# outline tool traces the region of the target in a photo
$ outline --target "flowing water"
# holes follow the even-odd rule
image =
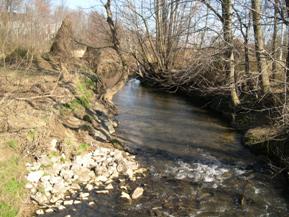
[[[84,203],[62,213],[50,216],[66,216],[63,214],[71,214],[71,216],[83,216],[106,217],[114,216],[145,217],[155,216],[182,217],[261,217],[265,216],[276,217],[284,217],[289,216],[288,201],[288,194],[286,190],[285,180],[280,176],[274,177],[267,165],[259,158],[252,154],[240,144],[240,135],[217,118],[192,104],[188,99],[173,95],[161,93],[157,90],[142,87],[137,80],[131,80],[127,85],[114,99],[119,111],[118,119],[120,123],[117,134],[124,139],[125,145],[132,151],[137,154],[137,159],[150,170],[145,178],[130,184],[131,191],[138,186],[142,186],[145,190],[144,195],[138,200],[134,201],[130,204],[120,199],[120,190],[117,186],[111,195],[102,195],[92,194],[95,206],[90,206]]]
[[[289,216],[288,209],[288,196],[284,190],[285,186],[283,180],[279,178],[274,178],[266,164],[260,160],[240,144],[240,135],[231,129],[222,122],[205,111],[192,105],[188,100],[178,96],[161,93],[157,90],[142,87],[137,80],[131,80],[128,84],[115,98],[115,102],[119,110],[118,120],[120,125],[117,133],[125,139],[125,144],[131,149],[138,153],[138,159],[149,168],[150,174],[142,183],[145,187],[145,194],[143,198],[124,210],[120,216],[206,216],[250,216],[254,217],[259,216]]]

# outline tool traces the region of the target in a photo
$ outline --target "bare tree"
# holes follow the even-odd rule
[[[226,65],[225,67],[226,71],[226,75],[229,79],[230,84],[230,88],[232,103],[236,106],[240,104],[240,101],[237,93],[235,77],[236,77],[235,73],[235,62],[234,51],[232,26],[233,8],[233,0],[223,0],[222,3],[222,15],[218,13],[218,12],[208,1],[204,0],[202,2],[219,18],[222,23],[223,27],[223,35],[226,47],[225,52],[225,57]]]
[[[288,42],[287,51],[286,66],[286,82],[288,81],[289,73],[289,44]],[[287,19],[289,16],[289,0],[285,0],[286,10]],[[288,27],[289,25],[288,20],[286,23]],[[289,43],[289,35],[287,32],[288,36],[288,39],[287,39]]]
[[[151,71],[155,73],[166,73],[169,75],[174,66],[178,53],[187,46],[188,40],[186,40],[190,35],[190,30],[193,26],[191,21],[196,8],[190,1],[170,0],[160,0],[146,1],[142,0],[138,2],[130,1],[126,1],[124,12],[126,21],[139,49],[133,54],[139,62],[147,71]]]
[[[111,47],[115,50],[119,57],[121,61],[122,65],[121,75],[120,75],[118,80],[114,86],[109,90],[108,89],[106,95],[105,93],[105,97],[110,103],[112,100],[113,95],[123,87],[128,77],[128,67],[120,46],[120,41],[116,25],[113,19],[113,16],[111,8],[111,0],[107,0],[106,4],[104,6],[106,11],[107,21],[111,34],[111,43],[112,43]]]
[[[232,22],[232,15],[233,11],[232,2],[234,0],[223,0],[222,5],[222,11],[223,25],[224,39],[226,43],[227,47],[225,54],[226,56],[226,60],[229,61],[226,67],[229,72],[230,85],[232,102],[236,106],[240,104],[240,101],[236,90],[235,83],[235,62],[234,53],[233,49],[234,49],[233,43]]]
[[[255,44],[257,64],[258,70],[260,74],[262,83],[262,89],[264,93],[268,93],[271,92],[270,85],[269,74],[268,69],[266,63],[266,55],[264,47],[264,43],[263,34],[261,27],[261,1],[259,0],[251,0],[252,13],[253,21]]]
[[[278,25],[278,15],[279,9],[278,11],[279,5],[279,0],[274,0],[274,27],[272,41],[272,56],[275,58],[273,59],[277,59],[277,53],[276,51],[277,47],[277,43]],[[272,67],[272,76],[274,80],[276,78],[277,68],[277,64],[275,60],[273,60]]]

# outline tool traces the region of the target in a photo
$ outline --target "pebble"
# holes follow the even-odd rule
[[[50,213],[54,212],[54,210],[50,208],[45,211],[46,213]]]
[[[66,209],[66,207],[62,205],[58,206],[59,211],[60,210],[62,210]]]
[[[40,178],[43,176],[44,172],[42,170],[38,171],[32,172],[28,174],[27,179],[29,182],[35,183],[39,182]]]
[[[30,192],[32,193],[30,194],[36,194],[37,193],[37,189],[36,188],[32,188]]]
[[[89,191],[93,190],[94,186],[92,184],[88,184],[87,186],[86,184],[86,189]]]
[[[125,192],[122,192],[121,194],[121,198],[128,200],[130,203],[131,199],[130,195]]]
[[[36,209],[36,214],[39,215],[44,215],[44,211],[41,209],[37,210]]]
[[[122,190],[126,190],[127,192],[128,188],[127,186],[122,186],[120,187]]]
[[[109,179],[107,177],[103,176],[99,176],[95,178],[97,179],[96,180],[101,182],[105,182],[104,183]]]
[[[75,190],[79,190],[82,188],[78,185],[80,184],[74,183],[71,185],[71,189]]]
[[[67,200],[66,202],[65,200],[63,204],[66,205],[64,206],[71,205],[73,204],[73,200]]]
[[[95,204],[96,203],[92,201],[91,203],[90,201],[88,205],[90,206],[94,206]]]
[[[49,146],[50,150],[51,151],[57,151],[57,142],[58,142],[56,138],[53,138],[50,143],[50,148]]]
[[[31,198],[39,204],[39,205],[44,204],[48,202],[49,202],[46,196],[39,192],[38,191],[35,195],[31,195]]]
[[[110,184],[114,182],[112,181],[114,180],[110,179],[106,181],[105,184]]]
[[[55,202],[56,207],[57,206],[61,206],[63,204],[63,200],[57,200],[59,201]]]
[[[132,169],[128,169],[126,172],[126,173],[129,177],[132,181],[134,177],[134,173]]]
[[[136,200],[136,199],[140,198],[143,194],[144,193],[144,189],[140,187],[137,187],[134,191],[132,195],[132,199]]]
[[[106,190],[110,190],[114,189],[113,185],[111,184],[107,185],[105,188]]]
[[[50,198],[50,202],[54,204],[55,203],[60,203],[58,202],[63,201],[61,199],[63,198],[62,195],[53,195],[51,199]]]
[[[81,204],[81,201],[77,200],[76,201],[75,199],[74,204]]]
[[[143,174],[147,172],[147,169],[143,168],[140,168],[134,171],[136,174]]]
[[[95,192],[98,194],[108,194],[110,192],[107,190],[100,190]]]
[[[85,198],[89,197],[89,193],[85,193],[81,192],[80,194],[80,198]]]

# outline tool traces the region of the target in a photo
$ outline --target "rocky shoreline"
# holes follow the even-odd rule
[[[37,162],[27,164],[27,168],[29,172],[27,176],[28,183],[25,187],[30,190],[32,201],[37,204],[39,208],[36,212],[37,215],[41,215],[45,213],[50,213],[59,210],[63,210],[67,206],[80,203],[84,200],[87,201],[89,196],[89,192],[93,190],[98,194],[108,194],[114,189],[113,185],[117,179],[124,187],[126,178],[132,181],[134,181],[144,176],[146,170],[139,165],[135,159],[135,157],[123,151],[111,148],[107,148],[97,147],[94,151],[81,155],[76,156],[73,160],[67,160],[65,155],[58,156],[54,156],[50,158],[45,155],[41,156]],[[131,198],[136,199],[141,196],[143,192],[143,188],[136,188],[131,197],[124,189],[121,196],[130,201]]]

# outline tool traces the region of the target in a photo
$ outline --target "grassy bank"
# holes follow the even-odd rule
[[[16,149],[18,144],[15,140],[11,140],[6,142],[2,142],[0,145],[0,181],[1,179],[0,186],[0,217],[4,217],[25,216],[25,212],[27,212],[27,208],[29,208],[25,206],[25,201],[27,201],[27,195],[25,189],[25,182],[26,184],[25,175],[26,171],[25,166],[26,159],[22,157]]]

